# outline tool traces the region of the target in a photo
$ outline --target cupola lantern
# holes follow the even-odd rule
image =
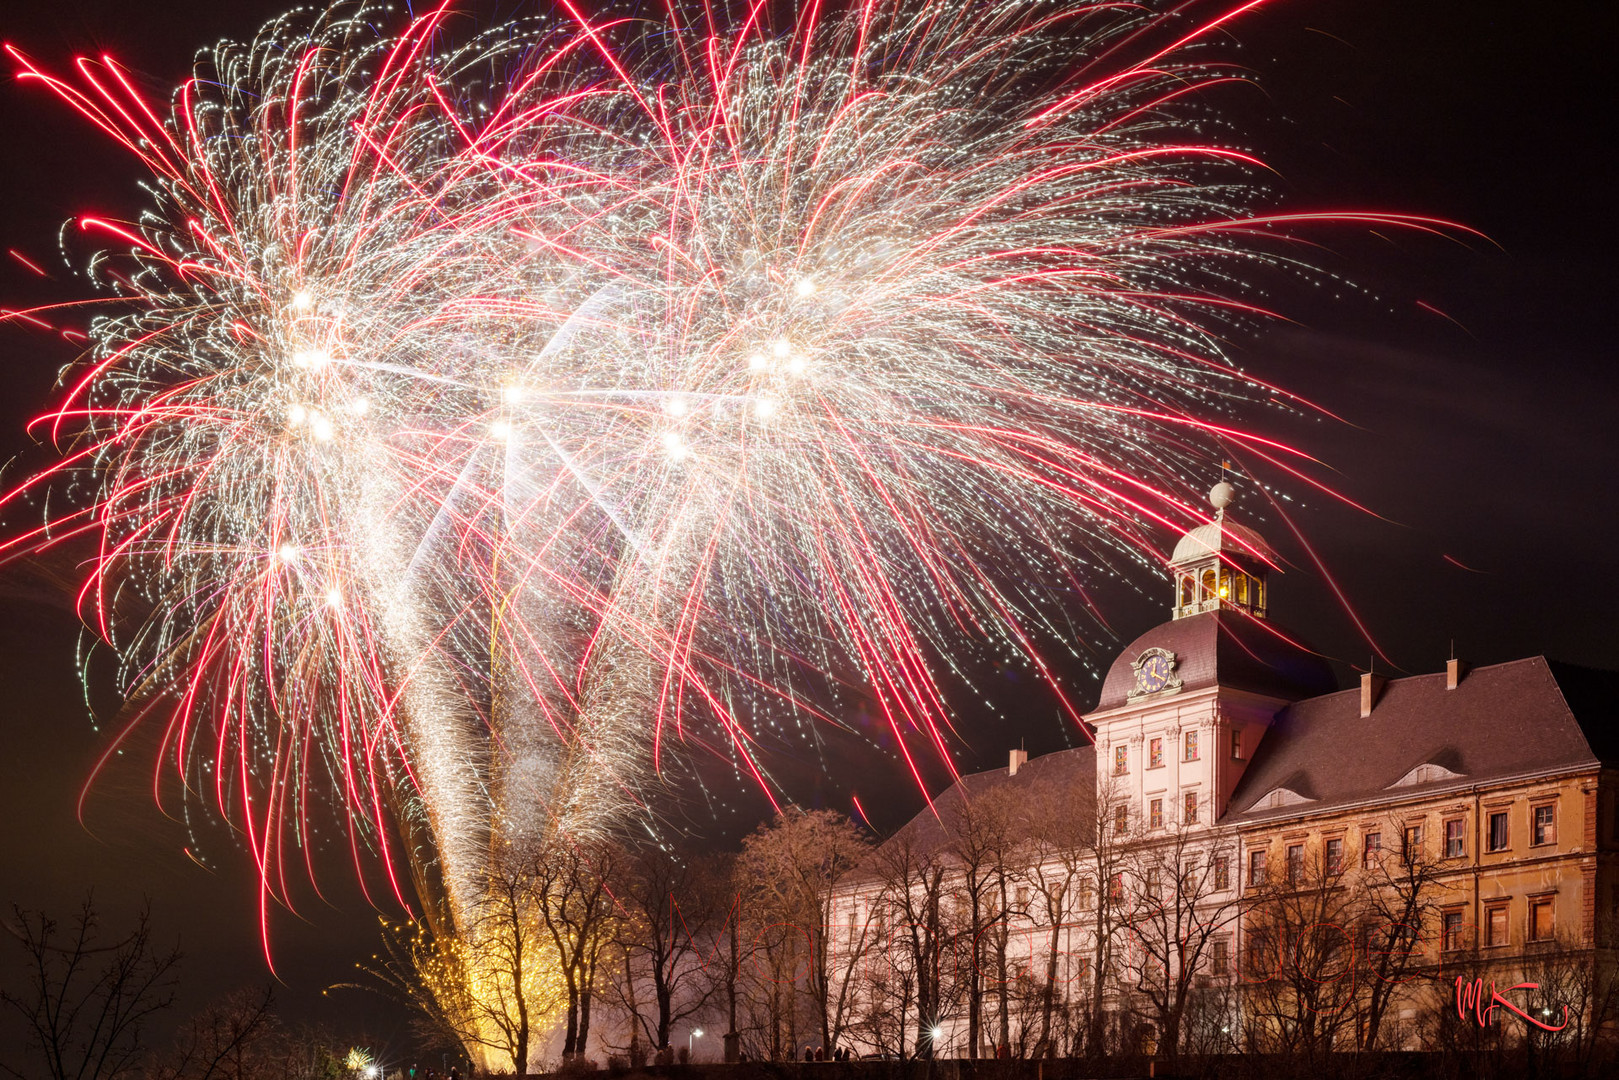
[[[1208,499],[1215,512],[1212,520],[1187,532],[1177,544],[1168,564],[1174,583],[1173,618],[1178,619],[1223,608],[1238,609],[1261,619],[1266,614],[1267,571],[1278,563],[1276,554],[1256,531],[1226,520],[1227,510],[1235,500],[1235,488],[1223,480],[1211,489]]]

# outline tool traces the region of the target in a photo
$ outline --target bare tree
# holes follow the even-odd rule
[[[1071,943],[1075,930],[1090,927],[1088,918],[1082,923],[1078,917],[1095,902],[1094,887],[1085,887],[1091,875],[1092,846],[1098,842],[1095,817],[1097,800],[1093,786],[1077,792],[1068,786],[1048,781],[1038,782],[1022,793],[1022,826],[1025,837],[1027,865],[1020,877],[1031,890],[1030,917],[1043,931],[1043,971],[1032,973],[1033,995],[1026,1021],[1034,1020],[1037,1034],[1027,1041],[1034,1056],[1053,1056],[1062,1052],[1063,1034],[1074,983],[1083,981],[1091,963],[1086,956],[1078,966],[1064,945]]]
[[[1419,838],[1403,841],[1400,851],[1367,850],[1362,859],[1359,894],[1365,1000],[1361,1015],[1359,1043],[1362,1049],[1376,1049],[1390,1005],[1403,985],[1413,979],[1413,969],[1426,963],[1419,948],[1424,926],[1434,926],[1439,917],[1439,899],[1446,890],[1441,880],[1443,869],[1439,860],[1430,856]],[[1403,821],[1390,821],[1383,830],[1389,835],[1405,837]]]
[[[1223,858],[1229,838],[1216,832],[1202,832],[1172,822],[1167,835],[1142,841],[1129,852],[1126,861],[1132,884],[1127,934],[1138,965],[1132,988],[1143,1002],[1158,1034],[1159,1052],[1175,1060],[1183,1046],[1183,1020],[1198,991],[1211,984],[1209,964],[1213,944],[1231,936],[1241,912],[1239,891],[1220,879],[1217,860]]]
[[[649,845],[629,855],[618,898],[623,911],[615,941],[623,975],[606,986],[615,1003],[627,1012],[632,1026],[631,1046],[640,1046],[643,1035],[653,1047],[669,1046],[673,1027],[703,1013],[725,984],[723,961],[709,963],[704,950],[718,953],[729,896],[726,880],[717,876],[714,861]],[[632,1058],[642,1056],[632,1048]]]
[[[755,953],[763,951],[767,976],[755,981],[756,997],[764,1004],[771,1030],[769,1041],[771,1056],[780,1058],[783,1044],[794,1046],[798,1031],[797,994],[805,994],[812,1023],[824,1047],[836,1046],[846,1019],[848,978],[835,978],[826,934],[827,910],[834,884],[863,861],[869,850],[869,841],[846,816],[825,810],[807,812],[791,808],[747,837],[736,868],[746,910],[764,925],[755,940]]]
[[[266,1043],[276,1027],[273,1005],[273,986],[240,991],[206,1007],[186,1024],[177,1035],[174,1049],[168,1060],[149,1072],[151,1080],[256,1080],[282,1076],[282,1061]]]
[[[865,961],[858,968],[860,1032],[875,1048],[899,1057],[933,1055],[933,1041],[928,1035],[952,1002],[952,973],[944,962],[950,931],[944,917],[945,887],[950,872],[945,859],[908,829],[894,836],[872,854],[861,872],[869,876],[854,903],[866,909],[863,917],[856,915],[856,923],[869,942]]]
[[[557,958],[566,994],[563,1057],[583,1056],[587,1047],[601,961],[614,937],[619,911],[609,888],[623,854],[613,844],[572,844],[559,839],[537,855],[533,867],[540,920],[548,933]]]
[[[55,1080],[107,1080],[132,1073],[146,1048],[143,1039],[147,1020],[173,1003],[180,954],[177,948],[164,951],[153,945],[149,907],[139,911],[134,928],[116,940],[104,941],[92,897],[87,896],[72,923],[65,928],[47,914],[14,907],[14,920],[5,926],[22,951],[23,986],[0,990],[0,1003],[20,1017],[25,1025],[27,1050],[36,1063],[27,1072],[9,1064],[0,1067],[18,1078],[43,1075]]]
[[[1085,1031],[1084,1050],[1088,1056],[1100,1056],[1108,1051],[1106,1002],[1116,980],[1119,957],[1118,941],[1123,935],[1128,919],[1125,860],[1132,824],[1129,817],[1130,803],[1112,780],[1078,793],[1076,813],[1082,823],[1088,823],[1087,862],[1080,881],[1080,894],[1074,907],[1076,915],[1091,924],[1091,951],[1082,1020]]]
[[[1250,1050],[1303,1054],[1308,1062],[1319,1064],[1327,1053],[1345,1042],[1343,1035],[1354,1023],[1359,974],[1354,930],[1361,907],[1343,866],[1301,856],[1252,889],[1245,918],[1244,999],[1248,1022],[1247,1038]]]
[[[977,798],[964,790],[961,797],[941,809],[949,838],[948,851],[952,858],[955,901],[953,912],[956,963],[967,1008],[967,1057],[978,1058],[984,1041],[985,987],[992,987],[996,1004],[996,1043],[1004,1045],[1009,1039],[1007,952],[1010,938],[1010,876],[1016,860],[1017,820],[1008,801],[991,792]]]

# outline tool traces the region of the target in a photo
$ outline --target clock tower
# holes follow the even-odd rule
[[[1209,494],[1214,517],[1180,537],[1166,565],[1174,591],[1169,619],[1132,642],[1110,667],[1096,710],[1087,717],[1096,730],[1099,795],[1115,811],[1124,806],[1126,828],[1137,837],[1178,827],[1204,828],[1217,822],[1276,714],[1289,703],[1337,689],[1325,659],[1267,620],[1269,573],[1279,570],[1279,558],[1258,532],[1227,518],[1236,494],[1231,484],[1221,481]]]

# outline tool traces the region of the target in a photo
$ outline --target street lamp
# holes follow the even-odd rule
[[[695,1038],[702,1037],[704,1033],[702,1029],[698,1028],[691,1031],[688,1038],[688,1060],[692,1057],[693,1045]]]

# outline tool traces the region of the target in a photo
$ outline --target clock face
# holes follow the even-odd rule
[[[1168,657],[1160,653],[1155,653],[1144,658],[1137,669],[1136,680],[1138,688],[1144,693],[1154,693],[1162,689],[1169,683],[1173,670],[1173,661]]]

